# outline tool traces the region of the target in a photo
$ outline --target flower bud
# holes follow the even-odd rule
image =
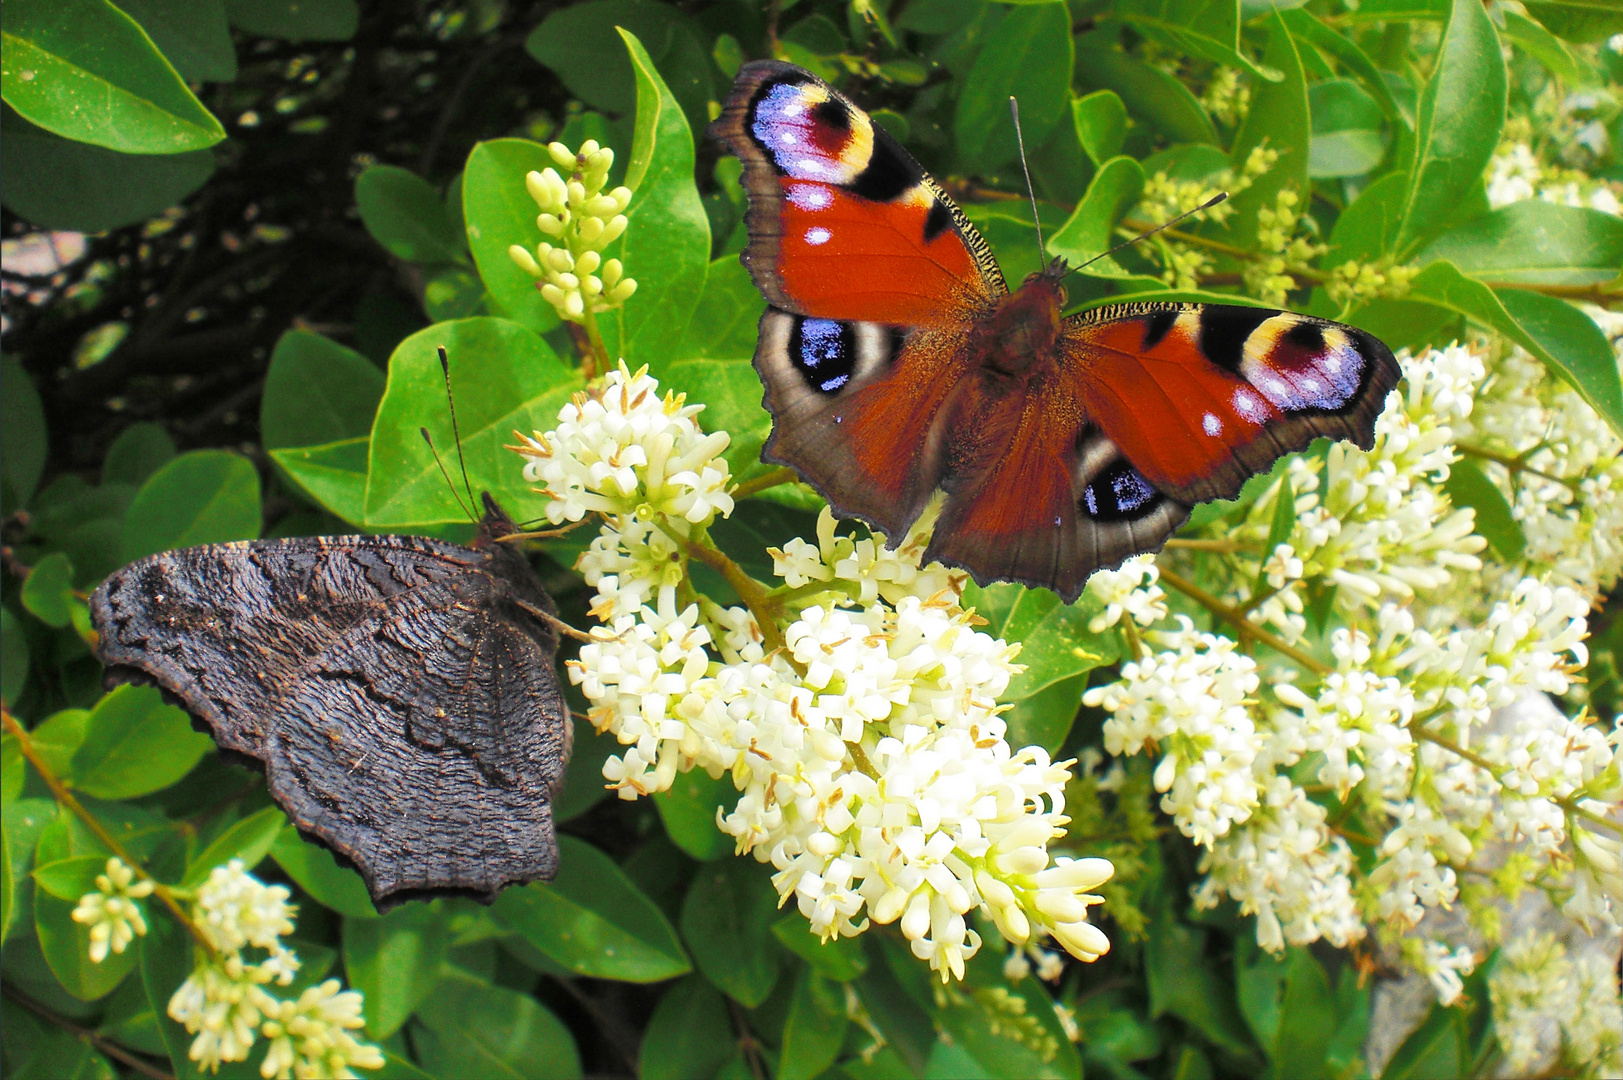
[[[608,221],[601,235],[595,242],[600,248],[619,238],[626,228],[628,223],[627,216],[620,214]]]
[[[558,167],[572,171],[576,166],[576,154],[561,142],[554,141],[549,144],[547,148],[550,155]]]
[[[513,244],[508,250],[511,260],[532,277],[539,278],[543,276],[543,270],[534,257],[522,245]]]

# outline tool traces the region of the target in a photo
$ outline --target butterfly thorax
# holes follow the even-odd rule
[[[986,367],[1007,375],[1016,376],[1027,374],[1037,365],[1054,362],[1066,296],[1063,287],[1048,273],[1041,272],[1030,275],[1019,289],[1002,300],[989,322],[985,334],[986,347],[983,362]]]

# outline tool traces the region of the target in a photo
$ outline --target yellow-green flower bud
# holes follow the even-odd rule
[[[625,277],[617,260],[603,261],[601,250],[622,236],[629,222],[625,214],[633,193],[623,185],[605,193],[604,188],[615,154],[593,140],[587,140],[576,153],[560,142],[549,143],[546,153],[555,165],[525,174],[525,186],[538,208],[537,229],[553,243],[538,243],[534,254],[519,244],[509,250],[512,260],[540,283],[542,294],[566,320],[584,321],[590,313],[610,310],[635,292],[635,282]]]

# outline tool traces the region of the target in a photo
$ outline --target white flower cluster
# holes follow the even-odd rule
[[[1616,970],[1599,955],[1589,954],[1574,962],[1553,934],[1534,930],[1505,945],[1488,980],[1496,1037],[1505,1056],[1507,1075],[1549,1074],[1602,1077],[1623,1075],[1623,1013]]]
[[[1164,811],[1204,851],[1197,903],[1209,907],[1227,895],[1258,916],[1258,943],[1271,950],[1324,938],[1340,946],[1363,938],[1370,922],[1402,942],[1405,959],[1451,1000],[1475,958],[1430,938],[1425,915],[1460,900],[1461,878],[1489,844],[1515,844],[1515,867],[1494,880],[1512,891],[1533,884],[1564,898],[1567,915],[1597,925],[1616,925],[1623,888],[1623,850],[1608,818],[1623,792],[1619,735],[1546,706],[1501,731],[1491,725],[1494,713],[1533,693],[1565,694],[1585,661],[1587,596],[1549,580],[1516,577],[1476,615],[1437,602],[1457,570],[1477,570],[1483,541],[1472,533],[1472,513],[1452,509],[1440,487],[1457,455],[1452,424],[1467,423],[1484,366],[1474,353],[1456,346],[1406,362],[1407,391],[1390,397],[1371,453],[1338,444],[1323,458],[1298,457],[1226,540],[1255,546],[1232,558],[1223,603],[1291,644],[1306,641],[1308,596],[1335,589],[1321,646],[1333,664],[1305,660],[1306,672],[1272,651],[1260,663],[1180,613],[1175,629],[1147,632],[1118,681],[1088,690],[1084,702],[1108,710],[1104,743],[1111,755],[1155,754],[1152,780]],[[1266,549],[1283,497],[1294,519],[1283,540]],[[1369,851],[1362,865],[1354,856],[1354,842]],[[1121,619],[1107,610],[1100,629]],[[1101,598],[1122,588],[1112,579]]]
[[[1117,569],[1098,569],[1088,580],[1086,588],[1089,595],[1101,604],[1102,610],[1089,621],[1088,630],[1097,634],[1117,625],[1125,614],[1139,627],[1148,627],[1165,618],[1168,613],[1164,592],[1158,585],[1159,574],[1154,555],[1141,555],[1127,560]]]
[[[549,144],[548,151],[556,165],[569,173],[567,179],[552,167],[526,174],[526,188],[540,210],[536,226],[556,243],[541,241],[533,254],[521,245],[512,245],[508,252],[515,263],[538,281],[543,297],[557,309],[561,318],[584,323],[591,315],[617,307],[634,293],[637,282],[624,276],[620,259],[603,260],[601,252],[624,232],[628,222],[625,211],[631,199],[631,190],[622,186],[603,192],[614,151],[588,139],[577,154],[559,141]]]
[[[1502,145],[1490,162],[1487,179],[1487,193],[1490,206],[1496,209],[1508,204],[1533,198],[1569,206],[1590,208],[1614,215],[1623,214],[1623,205],[1610,185],[1570,170],[1549,167],[1537,157],[1527,143],[1518,141]]]
[[[604,764],[604,776],[624,799],[656,794],[693,767],[729,777],[741,795],[730,813],[718,808],[718,825],[745,852],[775,867],[774,884],[824,938],[858,935],[872,923],[898,922],[914,953],[947,978],[960,977],[982,941],[967,919],[978,908],[1018,946],[1050,935],[1075,956],[1093,960],[1110,946],[1086,914],[1113,869],[1106,860],[1053,858],[1047,845],[1064,834],[1064,787],[1070,771],[1039,748],[1011,749],[997,700],[1016,671],[1016,649],[975,629],[975,617],[959,605],[963,574],[920,564],[933,511],[893,550],[882,537],[838,537],[832,514],[822,514],[815,542],[797,539],[771,552],[781,585],[743,607],[725,608],[695,594],[686,576],[687,559],[710,552],[705,528],[716,513],[731,512],[721,434],[702,437],[678,398],[659,399],[654,381],[621,368],[595,396],[563,409],[556,429],[524,441],[527,477],[545,481],[552,521],[599,512],[606,524],[580,565],[597,594],[592,608],[611,634],[585,645],[568,670],[591,704],[590,720],[626,748]]]
[[[289,891],[281,885],[266,885],[245,871],[243,861],[234,859],[224,866],[215,867],[195,896],[191,922],[211,946],[207,953],[200,949],[197,967],[171,998],[167,1013],[195,1036],[188,1055],[204,1069],[215,1072],[223,1062],[244,1061],[260,1035],[270,1042],[260,1073],[267,1078],[354,1077],[353,1068],[378,1069],[386,1063],[378,1047],[357,1040],[352,1033],[364,1026],[362,995],[331,979],[303,991],[295,1001],[279,998],[266,987],[292,983],[300,961],[280,940],[295,929]],[[244,955],[250,950],[266,954],[257,962]]]
[[[88,925],[90,941],[87,953],[93,962],[102,963],[110,953],[123,953],[136,936],[144,936],[148,929],[141,906],[135,902],[151,894],[155,885],[149,880],[135,881],[134,871],[119,858],[109,858],[104,872],[95,878],[97,891],[82,896],[71,915],[76,922]]]

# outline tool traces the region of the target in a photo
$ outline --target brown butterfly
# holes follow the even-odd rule
[[[965,568],[981,583],[1002,579],[1049,588],[1074,601],[1092,571],[1162,547],[1197,502],[1233,497],[1246,479],[1322,435],[1372,448],[1374,420],[1401,373],[1388,347],[1360,329],[1289,312],[1244,306],[1126,302],[1064,317],[1066,265],[1057,259],[1011,294],[985,240],[917,162],[863,111],[808,71],[778,61],[745,64],[710,135],[743,160],[750,239],[742,258],[767,301],[754,360],[775,425],[762,457],[791,467],[842,515],[858,517],[899,540],[940,486],[947,497],[925,558]]]

